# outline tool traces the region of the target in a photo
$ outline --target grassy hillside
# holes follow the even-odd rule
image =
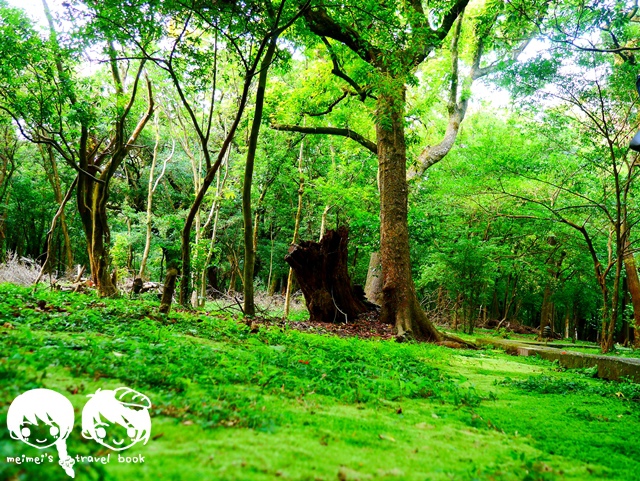
[[[640,447],[636,441],[640,425],[640,386],[628,383],[612,383],[590,378],[587,373],[564,372],[551,364],[526,358],[513,358],[496,351],[458,351],[438,346],[340,338],[262,327],[256,332],[224,312],[176,312],[165,318],[157,315],[157,303],[151,300],[104,300],[88,295],[29,290],[0,284],[0,424],[0,479],[69,479],[57,462],[42,465],[6,463],[7,456],[38,455],[38,450],[9,437],[5,418],[11,400],[26,390],[43,386],[64,393],[76,408],[76,426],[68,442],[70,455],[107,455],[107,449],[80,436],[80,413],[89,393],[127,385],[149,396],[153,404],[151,440],[121,453],[127,456],[144,456],[143,464],[119,463],[113,452],[109,464],[76,463],[76,479],[147,480],[268,480],[277,478],[295,480],[560,480],[607,479],[628,480],[640,478]]]

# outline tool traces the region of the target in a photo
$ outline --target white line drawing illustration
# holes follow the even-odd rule
[[[73,428],[74,420],[74,409],[70,401],[64,396],[56,391],[41,388],[27,391],[16,397],[10,406],[7,415],[7,424],[11,438],[22,441],[28,445],[40,449],[48,448],[55,445],[59,456],[59,463],[69,477],[75,478],[73,467],[75,460],[67,454],[66,440]]]
[[[121,451],[129,448],[140,441],[146,444],[149,439],[151,430],[151,422],[149,412],[151,403],[148,397],[130,388],[122,387],[113,390],[99,390],[89,396],[89,401],[85,404],[82,414],[82,435],[87,439],[92,439],[104,446],[116,451]]]

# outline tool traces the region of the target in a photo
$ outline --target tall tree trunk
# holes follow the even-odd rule
[[[204,268],[202,273],[200,297],[203,300],[202,307],[207,297],[207,288],[209,283],[216,291],[219,289],[217,278],[217,270],[216,270],[215,283],[211,284],[209,274],[212,270],[218,268],[210,266],[213,256],[216,242],[220,208],[221,204],[220,200],[228,177],[229,165],[229,156],[230,152],[228,149],[224,161],[224,176],[221,176],[220,169],[216,172],[216,196],[206,223],[205,228],[212,222],[211,235]]]
[[[628,346],[629,342],[630,327],[629,323],[629,319],[626,313],[627,306],[630,300],[630,295],[628,287],[628,278],[623,276],[622,283],[622,296],[621,294],[622,301],[621,310],[622,324],[620,332],[617,341],[624,346]]]
[[[137,84],[142,72],[143,63],[141,64],[132,90],[131,97],[124,114],[117,122],[117,131],[109,144],[109,148],[94,156],[90,154],[95,147],[90,145],[88,131],[83,128],[80,144],[81,157],[79,162],[82,169],[78,174],[77,197],[77,205],[86,239],[92,279],[101,297],[109,297],[117,295],[118,291],[112,280],[109,272],[110,260],[108,248],[110,240],[106,206],[108,201],[110,181],[144,128],[147,122],[153,113],[154,105],[150,80],[147,79],[148,98],[148,109],[139,121],[128,139],[124,135],[124,123],[136,96]]]
[[[377,108],[378,119],[376,125],[380,183],[381,222],[380,239],[383,283],[381,321],[394,324],[399,338],[408,337],[430,341],[442,341],[442,336],[428,319],[418,301],[411,273],[407,212],[408,194],[406,175],[406,147],[404,131],[405,89],[403,81],[388,76],[386,88],[378,95]]]
[[[39,274],[34,282],[34,286],[37,286],[44,273],[48,266],[50,259],[50,252],[52,243],[51,241],[58,218],[61,218],[64,212],[64,208],[71,197],[74,189],[76,187],[78,178],[76,177],[72,183],[64,197],[61,201],[58,210],[54,216],[52,220],[50,229],[47,234],[47,254],[45,260],[42,265]]]
[[[615,269],[613,288],[611,295],[611,303],[610,316],[606,327],[606,331],[603,330],[602,347],[602,352],[606,353],[613,348],[615,328],[618,316],[620,296],[620,283],[622,270],[623,266],[622,257],[620,246],[619,247]]]
[[[255,247],[254,249],[251,204],[251,196],[254,166],[257,144],[262,118],[268,71],[271,64],[276,47],[277,36],[273,35],[261,64],[256,96],[256,101],[249,141],[244,177],[242,204],[244,227],[244,246],[245,254],[243,270],[244,284],[244,316],[255,317],[254,287]]]
[[[180,303],[186,306],[190,293],[191,259],[190,235],[194,219],[206,193],[234,136],[243,113],[248,98],[249,90],[256,72],[261,63],[264,50],[270,48],[273,41],[296,21],[298,17],[308,10],[308,4],[304,5],[300,10],[283,25],[279,25],[285,2],[281,2],[272,30],[264,37],[257,48],[254,59],[250,65],[245,64],[244,79],[242,91],[239,102],[236,115],[221,147],[216,161],[212,166],[210,163],[208,147],[209,133],[205,135],[201,130],[195,115],[191,115],[194,126],[198,133],[207,162],[207,172],[185,221],[185,225],[182,232],[181,246],[182,276],[180,283]],[[169,70],[175,86],[179,87],[180,83],[175,71]],[[181,89],[179,90],[183,103],[187,109],[193,112],[185,99]]]
[[[148,188],[147,196],[146,217],[145,223],[146,229],[145,247],[144,248],[139,270],[138,277],[143,278],[145,274],[147,262],[150,251],[150,247],[152,235],[152,212],[153,196],[157,187],[165,172],[168,161],[172,158],[175,147],[175,142],[173,143],[172,152],[165,160],[163,164],[162,170],[157,180],[154,182],[155,169],[157,162],[158,151],[160,142],[159,115],[157,111],[154,118],[155,136],[155,141],[151,166],[150,165]]]
[[[223,160],[227,154],[245,108],[254,70],[245,73],[244,83],[236,114],[233,122],[218,153],[216,161],[208,169],[185,220],[185,224],[181,236],[181,252],[182,270],[180,282],[180,291],[179,302],[184,306],[188,305],[191,294],[191,232],[193,225],[195,219],[209,187],[215,178],[217,172]],[[208,139],[202,138],[202,144],[203,151],[208,153],[207,146]]]
[[[43,162],[45,172],[54,194],[54,199],[59,206],[62,204],[63,198],[61,183],[56,160],[53,149],[51,145],[38,144]],[[59,218],[60,226],[63,235],[64,245],[66,270],[73,268],[73,254],[64,211],[62,211]]]
[[[300,150],[298,161],[299,180],[298,199],[298,204],[296,214],[292,245],[296,244],[298,240],[300,226],[301,222],[303,201],[304,187],[303,156],[304,141],[301,141]],[[294,273],[291,267],[288,274],[286,289],[284,311],[284,319],[288,319],[291,297],[291,293],[293,286],[293,277]]]
[[[624,263],[628,288],[633,306],[634,326],[640,326],[640,280],[638,275],[638,271],[635,258],[632,252],[628,235],[625,236]],[[640,335],[638,335],[640,328],[635,328],[634,345],[638,349],[640,346]]]
[[[89,259],[92,281],[97,287],[101,297],[111,297],[117,295],[118,291],[112,280],[109,272],[110,260],[108,246],[110,239],[110,234],[107,222],[106,204],[108,196],[106,185],[98,183],[89,177],[80,173],[79,178],[77,192],[78,207],[87,242],[87,250]]]

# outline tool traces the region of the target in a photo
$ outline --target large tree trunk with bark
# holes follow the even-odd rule
[[[411,272],[407,213],[408,191],[406,176],[406,148],[404,130],[405,88],[401,79],[387,78],[391,85],[378,95],[377,110],[378,119],[376,126],[380,182],[381,224],[380,238],[383,283],[381,321],[395,324],[399,338],[410,337],[421,340],[439,342],[444,338],[429,320],[418,302]]]
[[[640,326],[640,281],[635,258],[631,250],[631,246],[627,235],[625,237],[624,263],[629,294],[631,295],[631,300],[633,308],[634,324],[636,326]],[[640,347],[640,337],[636,329],[634,340],[634,345],[636,348]]]
[[[310,315],[311,322],[346,322],[354,320],[358,315],[374,310],[375,306],[365,300],[362,290],[358,291],[352,286],[348,271],[348,231],[346,227],[340,227],[337,231],[331,230],[327,232],[320,242],[302,242],[291,246],[285,259],[295,273],[297,279],[304,296]]]
[[[112,281],[109,269],[110,261],[108,249],[109,239],[109,230],[107,222],[106,204],[107,200],[107,189],[105,184],[98,183],[88,176],[80,172],[77,189],[78,209],[85,233],[92,280],[97,287],[100,297],[112,297],[119,293]]]

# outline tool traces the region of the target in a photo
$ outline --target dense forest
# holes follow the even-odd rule
[[[111,0],[0,0],[0,481],[83,480],[365,481],[373,479],[419,481],[564,481],[640,479],[640,292],[637,256],[640,251],[640,67],[640,13],[637,0]]]
[[[0,2],[0,262],[13,258],[43,266],[44,279],[76,278],[81,265],[102,297],[128,293],[133,279],[164,283],[168,273],[177,275],[176,299],[184,306],[201,307],[208,298],[230,295],[242,302],[244,316],[256,316],[256,296],[293,295],[299,283],[285,259],[291,245],[321,239],[327,231],[348,228],[347,268],[353,285],[362,285],[381,264],[381,280],[374,300],[381,306],[380,321],[394,325],[398,335],[439,342],[444,338],[433,324],[449,324],[471,334],[475,326],[549,326],[562,337],[599,341],[606,353],[615,343],[633,343],[635,322],[640,321],[640,284],[634,257],[637,249],[637,153],[628,147],[638,125],[638,95],[635,87],[638,26],[637,6],[632,2],[538,1],[362,2],[352,5],[299,0],[214,3],[142,0],[129,2],[74,0],[31,14],[4,1]]]

